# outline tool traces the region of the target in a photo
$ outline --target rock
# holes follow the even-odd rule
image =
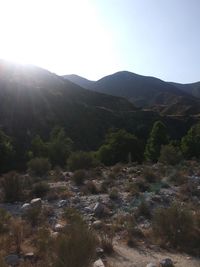
[[[17,266],[19,264],[20,260],[18,255],[14,254],[11,254],[5,257],[5,262],[10,266]]]
[[[29,208],[30,210],[31,205],[28,203],[24,203],[21,208],[22,211],[24,212],[28,210]]]
[[[105,267],[105,266],[102,260],[100,259],[94,262],[93,267]]]
[[[158,265],[154,263],[150,263],[145,266],[147,267],[158,267]]]
[[[61,232],[63,230],[64,226],[58,223],[54,225],[54,231],[57,232]]]
[[[169,258],[165,258],[167,259],[163,259],[160,263],[160,267],[174,267],[173,261]]]
[[[95,221],[94,221],[92,225],[94,229],[98,229],[102,228],[103,223],[102,222],[101,220],[97,220]]]
[[[96,252],[97,256],[101,258],[104,257],[104,251],[101,247],[97,247],[96,250]]]
[[[30,253],[26,253],[24,256],[24,260],[26,260],[33,261],[34,259],[34,253],[32,252],[28,252]]]
[[[68,202],[67,200],[61,200],[58,202],[58,206],[59,208],[67,206]]]
[[[105,207],[102,203],[98,202],[94,207],[93,211],[94,211],[95,216],[99,217],[99,218],[104,216],[105,214]]]
[[[41,198],[34,198],[36,199],[32,199],[30,203],[31,206],[34,207],[40,208],[42,204]]]

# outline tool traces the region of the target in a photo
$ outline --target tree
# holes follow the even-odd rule
[[[171,144],[167,145],[165,145],[161,147],[160,155],[159,160],[161,162],[166,164],[175,165],[179,163],[182,159],[182,154],[180,148]]]
[[[0,132],[0,172],[5,172],[12,168],[14,157],[15,152],[12,143],[11,138],[5,134],[1,129]]]
[[[106,139],[104,143],[99,149],[97,152],[97,158],[106,165],[112,165],[117,163],[118,162],[127,162],[130,158],[130,154],[131,156],[131,160],[141,162],[143,158],[143,147],[141,143],[137,138],[137,137],[132,134],[129,133],[122,129],[115,132],[110,132],[106,137]]]
[[[55,127],[52,131],[50,135],[50,139],[48,143],[47,144],[48,151],[48,155],[52,164],[55,166],[55,165],[64,166],[66,162],[66,160],[69,156],[71,152],[73,143],[71,139],[66,136],[64,129],[59,127]]]
[[[43,141],[39,135],[36,135],[33,139],[31,143],[31,152],[33,157],[46,157],[47,155],[47,144]]]
[[[183,154],[186,158],[190,158],[194,157],[199,158],[200,156],[200,123],[199,123],[190,128],[191,129],[187,132],[186,136],[183,137],[181,141],[181,147]]]
[[[147,160],[151,160],[155,163],[158,159],[160,155],[161,146],[167,144],[169,140],[166,127],[161,121],[156,121],[153,126],[152,130],[147,141],[147,143],[145,149],[145,157]]]

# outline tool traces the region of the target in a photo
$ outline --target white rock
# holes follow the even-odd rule
[[[94,262],[93,267],[105,267],[105,266],[102,260],[100,259],[98,259],[98,260]]]
[[[30,203],[32,207],[41,207],[42,203],[41,198],[34,198],[36,199],[32,199]]]
[[[56,232],[61,232],[63,230],[64,226],[58,223],[56,225],[55,223],[54,230]]]
[[[28,203],[24,203],[21,208],[22,211],[26,211],[30,208],[30,204]]]

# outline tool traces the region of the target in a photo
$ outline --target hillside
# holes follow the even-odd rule
[[[192,115],[200,113],[200,101],[198,100],[186,91],[183,90],[174,84],[168,83],[156,78],[152,77],[143,76],[125,71],[121,71],[105,77],[95,82],[89,82],[81,77],[77,76],[65,76],[65,78],[69,79],[74,82],[85,87],[88,86],[87,88],[91,90],[117,96],[123,97],[127,99],[132,102],[135,106],[149,108],[149,107],[160,112],[161,114],[170,115]]]
[[[187,93],[195,97],[200,98],[200,82],[196,82],[196,83],[185,84],[175,83],[170,83],[173,85]]]
[[[117,126],[120,122],[119,117],[121,113],[135,110],[134,106],[126,100],[121,98],[106,95],[88,91],[62,78],[43,69],[32,66],[26,66],[12,65],[2,61],[0,65],[0,124],[2,129],[6,131],[9,135],[21,138],[24,142],[24,138],[39,133],[45,136],[48,135],[50,130],[56,125],[64,126],[69,134],[77,144],[81,144],[84,148],[97,146],[102,137],[108,127]],[[80,132],[83,139],[80,142]]]

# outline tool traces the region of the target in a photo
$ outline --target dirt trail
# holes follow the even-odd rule
[[[174,261],[175,267],[200,267],[200,259],[195,258],[189,256],[185,254],[176,254],[164,251],[155,251],[150,249],[136,248],[130,248],[128,247],[124,244],[116,244],[115,247],[115,252],[116,252],[114,256],[108,258],[108,261],[111,266],[116,267],[146,267],[147,264],[151,262],[153,263],[157,263],[162,259],[166,258],[170,258]]]

